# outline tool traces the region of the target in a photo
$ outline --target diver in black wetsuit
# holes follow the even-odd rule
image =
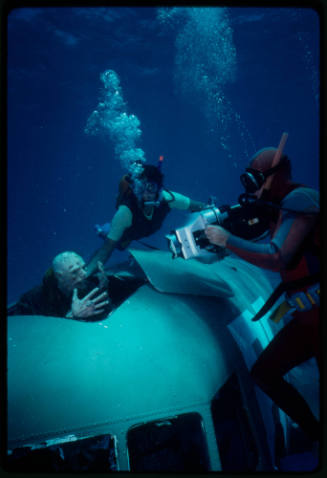
[[[119,194],[116,203],[117,211],[112,220],[109,233],[104,236],[105,242],[93,255],[87,265],[87,275],[91,275],[96,269],[98,260],[105,264],[110,257],[115,248],[122,250],[126,248],[132,240],[138,240],[154,233],[160,229],[164,220],[171,209],[187,210],[191,212],[202,210],[206,205],[201,202],[192,200],[189,198],[178,193],[172,192],[163,188],[163,174],[158,167],[151,165],[144,165],[138,186],[141,186],[141,191],[137,191],[132,179],[127,175],[122,178],[119,188]]]

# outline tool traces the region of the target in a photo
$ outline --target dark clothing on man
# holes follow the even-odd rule
[[[72,294],[67,296],[58,288],[57,281],[52,269],[49,269],[45,275],[42,284],[35,287],[22,295],[17,303],[10,307],[7,311],[7,315],[39,315],[59,317],[65,318],[71,308],[72,300]],[[110,299],[110,303],[105,308],[104,313],[86,318],[74,318],[75,320],[92,321],[96,321],[105,318],[113,309],[117,307],[130,295],[139,287],[144,283],[144,279],[138,278],[122,278],[112,275],[108,277],[108,284],[102,291],[106,290]],[[78,297],[81,299],[98,285],[98,278],[94,275],[83,280],[83,282],[78,288]]]

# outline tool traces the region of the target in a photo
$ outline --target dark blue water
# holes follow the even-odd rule
[[[294,179],[313,187],[319,187],[319,19],[315,11],[297,8],[285,9],[258,8],[198,9],[182,8],[166,10],[154,8],[38,8],[13,10],[8,18],[8,303],[13,302],[25,291],[40,282],[54,255],[64,250],[75,250],[87,259],[101,243],[93,231],[93,224],[111,220],[118,182],[125,170],[113,151],[115,146],[108,136],[87,136],[84,131],[87,120],[98,104],[101,86],[100,74],[111,68],[120,78],[122,93],[130,114],[135,114],[141,123],[142,134],[137,146],[143,149],[147,162],[156,163],[159,155],[164,155],[165,184],[168,188],[205,202],[211,194],[216,196],[218,204],[235,203],[241,191],[239,177],[254,151],[266,146],[277,146],[283,131],[290,133],[285,151],[292,160]],[[184,213],[172,212],[161,231],[147,241],[166,249],[165,233],[185,222]],[[127,254],[115,252],[110,262],[122,260]]]

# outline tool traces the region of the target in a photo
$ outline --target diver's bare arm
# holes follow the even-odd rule
[[[190,204],[188,210],[189,208],[190,212],[197,212],[202,210],[206,208],[208,206],[204,203],[199,201],[197,201],[190,199]]]
[[[207,207],[205,203],[198,201],[193,200],[188,197],[178,193],[172,191],[164,190],[163,192],[164,198],[172,209],[187,210],[191,212],[201,211],[203,209]]]
[[[115,241],[111,239],[107,238],[104,243],[93,255],[87,265],[86,269],[87,273],[87,277],[94,273],[97,270],[98,266],[98,261],[99,261],[103,264],[107,263],[106,262],[110,257],[115,248],[118,241]]]

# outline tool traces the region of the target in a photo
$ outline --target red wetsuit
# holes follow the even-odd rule
[[[271,229],[271,240],[269,244],[259,244],[244,240],[232,235],[228,239],[226,247],[242,258],[260,267],[280,272],[283,282],[287,282],[318,273],[319,267],[319,194],[314,190],[289,183],[288,191],[279,203],[282,208],[299,211],[298,213],[281,209],[277,221]],[[256,382],[284,412],[290,416],[313,440],[317,440],[319,436],[319,424],[306,402],[294,387],[284,380],[283,376],[291,369],[309,359],[315,356],[320,367],[319,312],[319,305],[314,305],[309,311],[294,311],[292,320],[277,334],[268,346],[262,353],[252,368],[251,374]],[[306,290],[307,286],[296,290]]]

